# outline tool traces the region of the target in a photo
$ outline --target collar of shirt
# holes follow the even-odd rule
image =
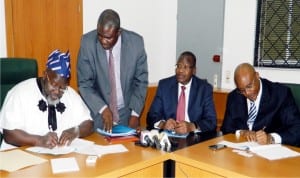
[[[263,89],[261,80],[259,79],[260,84],[260,88],[256,99],[254,102],[257,109],[257,111],[258,113],[261,98],[262,94],[262,91]],[[250,109],[250,102],[251,102],[248,98],[247,100],[248,112]]]
[[[121,45],[121,34],[118,38],[117,42],[116,43],[113,47],[112,49],[112,53],[114,57],[114,58],[116,61],[120,61]],[[107,60],[109,60],[109,50],[106,50]]]

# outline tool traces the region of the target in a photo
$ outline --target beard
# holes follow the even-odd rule
[[[51,98],[49,95],[46,97],[48,105],[54,105],[54,106],[60,102],[60,99],[59,98],[54,100],[52,99]]]

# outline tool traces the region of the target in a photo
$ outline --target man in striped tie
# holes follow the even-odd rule
[[[236,89],[229,93],[227,101],[225,116],[221,130],[223,134],[230,133],[235,133],[238,135],[244,136],[250,141],[256,141],[261,144],[279,143],[297,146],[300,146],[300,113],[292,94],[290,88],[287,87],[279,83],[272,82],[264,78],[260,78],[259,73],[255,71],[254,67],[247,63],[238,65],[234,73],[234,78],[236,86]]]

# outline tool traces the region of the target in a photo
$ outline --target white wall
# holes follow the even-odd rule
[[[122,27],[136,32],[140,34],[144,37],[145,46],[148,58],[149,80],[150,83],[156,82],[160,79],[174,74],[174,67],[176,59],[176,28],[177,22],[176,18],[177,10],[177,1],[171,0],[153,0],[149,1],[135,0],[83,0],[83,15],[84,33],[85,33],[96,28],[97,21],[100,14],[104,9],[110,8],[115,10],[119,13],[121,20],[121,25]]]
[[[254,56],[255,25],[256,21],[256,1],[250,0],[226,0],[225,5],[224,37],[223,54],[222,77],[222,83],[220,87],[230,89],[234,88],[233,74],[235,67],[239,64],[243,62],[247,62],[252,63]],[[300,69],[288,69],[290,70],[283,69],[257,68],[256,69],[260,74],[260,76],[268,79],[272,81],[297,83],[300,83]]]
[[[86,32],[96,28],[97,20],[100,13],[107,8],[112,8],[119,12],[121,19],[121,25],[126,28],[134,31],[144,36],[146,50],[148,55],[149,75],[149,82],[156,82],[160,79],[168,76],[174,74],[174,61],[176,61],[176,49],[177,1],[171,0],[153,0],[149,1],[135,0],[83,0],[83,30]],[[244,62],[248,62],[252,63],[253,57],[255,28],[256,8],[256,1],[248,0],[225,0],[224,44],[222,66],[222,79],[221,88],[225,88],[230,89],[234,88],[233,77],[233,72],[237,64]],[[285,82],[300,83],[300,71],[299,69],[287,70],[281,69],[271,69],[259,68],[260,75],[273,81]],[[7,55],[6,50],[6,46],[4,8],[4,0],[0,0],[0,57],[4,57]]]

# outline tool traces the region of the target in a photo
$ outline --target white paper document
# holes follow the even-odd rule
[[[227,141],[222,141],[218,143],[221,144],[223,144],[229,147],[236,149],[243,150],[247,150],[257,155],[267,159],[270,160],[274,160],[292,157],[299,156],[300,156],[300,153],[297,152],[292,150],[287,147],[280,144],[275,144],[261,145],[256,142],[245,142],[235,143]]]
[[[234,149],[245,150],[249,150],[251,146],[252,147],[261,146],[256,142],[243,142],[237,143],[226,141],[225,140],[220,142],[217,144],[222,144],[226,145],[226,146]]]
[[[15,150],[3,152],[0,152],[0,170],[3,170],[11,172],[14,171],[18,170],[22,168],[34,165],[40,164],[49,160],[44,159],[26,152],[18,149]]]
[[[58,146],[51,149],[49,148],[40,147],[34,146],[35,147],[30,147],[25,150],[37,153],[45,154],[60,155],[67,154],[72,152],[76,150],[73,147],[65,146],[58,147]]]
[[[75,152],[82,154],[91,155],[97,155],[99,157],[105,154],[119,153],[123,152],[127,152],[128,150],[124,145],[120,144],[106,145],[108,146],[97,145],[95,144],[88,147],[83,148],[85,149],[76,150]]]
[[[274,160],[286,158],[298,156],[300,156],[300,153],[299,153],[288,148],[280,144],[272,144],[268,145],[263,145],[256,147],[252,147],[251,146],[250,151],[256,154],[269,160]]]
[[[67,154],[74,152],[81,154],[90,155],[95,155],[100,156],[104,154],[107,154],[125,152],[129,150],[126,147],[121,144],[116,144],[104,146],[100,145],[94,144],[94,142],[82,139],[81,139],[76,138],[69,146],[66,146],[56,147],[52,149],[40,147],[35,147],[37,146],[27,148],[26,150],[29,151],[37,153],[46,154],[58,155]]]
[[[38,147],[36,146],[27,148],[26,150],[29,151],[37,153],[45,154],[60,155],[64,154],[68,154],[77,150],[82,150],[89,146],[94,145],[94,142],[78,138],[77,138],[73,140],[69,146],[58,146],[51,149],[42,147]]]
[[[51,159],[51,165],[52,171],[54,174],[59,173],[75,171],[79,171],[79,167],[75,158],[73,157],[69,157],[71,158],[63,158]]]

